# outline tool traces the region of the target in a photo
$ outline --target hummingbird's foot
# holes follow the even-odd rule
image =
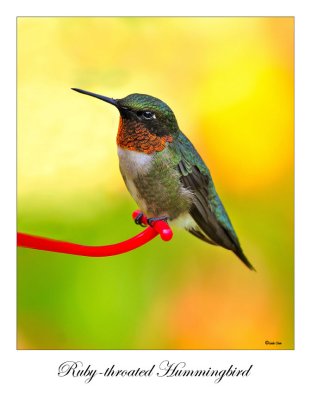
[[[144,215],[141,211],[135,218],[134,220],[136,224],[140,225],[140,226],[144,227],[147,225],[143,224],[142,219]]]
[[[153,223],[157,221],[162,221],[167,222],[168,218],[168,216],[164,216],[160,217],[157,217],[147,218],[147,221],[148,225],[153,226]]]

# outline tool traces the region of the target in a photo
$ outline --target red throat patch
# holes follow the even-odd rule
[[[170,135],[160,136],[153,134],[142,124],[138,123],[135,121],[124,121],[120,117],[117,139],[117,144],[122,148],[135,151],[142,152],[147,154],[151,154],[155,152],[160,152],[166,148],[166,142],[172,142],[174,138]]]

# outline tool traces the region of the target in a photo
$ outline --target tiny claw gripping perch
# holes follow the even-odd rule
[[[169,241],[171,240],[173,236],[173,232],[166,221],[164,220],[157,220],[159,221],[154,221],[150,226],[154,229],[155,229],[158,234],[160,234],[161,239],[164,241]],[[133,212],[132,216],[135,221],[138,216],[141,216],[140,220],[144,225],[148,226],[148,218],[144,215],[138,210],[137,210]]]
[[[41,237],[18,232],[17,235],[17,246],[27,248],[76,255],[94,257],[101,257],[117,255],[131,251],[147,243],[153,239],[159,234],[162,240],[167,241],[171,240],[173,233],[170,227],[165,221],[160,220],[152,223],[152,226],[149,226],[137,235],[122,242],[114,244],[102,246],[88,246]],[[143,214],[141,221],[147,226],[147,218]],[[132,215],[134,219],[141,213],[137,210]]]

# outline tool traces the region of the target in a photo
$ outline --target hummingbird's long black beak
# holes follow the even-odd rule
[[[91,92],[76,88],[70,88],[73,90],[83,94],[91,96],[104,101],[113,105],[117,107],[118,107],[118,105],[117,100],[102,95],[96,94]]]

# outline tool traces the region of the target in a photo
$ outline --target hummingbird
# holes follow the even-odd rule
[[[210,171],[191,142],[180,130],[174,112],[166,103],[155,97],[145,94],[132,94],[120,99],[115,99],[81,89],[71,88],[77,92],[94,97],[112,105],[118,109],[120,116],[117,138],[117,144],[120,170],[126,186],[143,213],[137,217],[136,223],[140,223],[140,217],[145,214],[150,225],[157,220],[164,220],[183,228],[199,239],[212,245],[220,246],[231,251],[251,270],[255,270],[244,254],[234,229],[226,211],[216,191]]]

